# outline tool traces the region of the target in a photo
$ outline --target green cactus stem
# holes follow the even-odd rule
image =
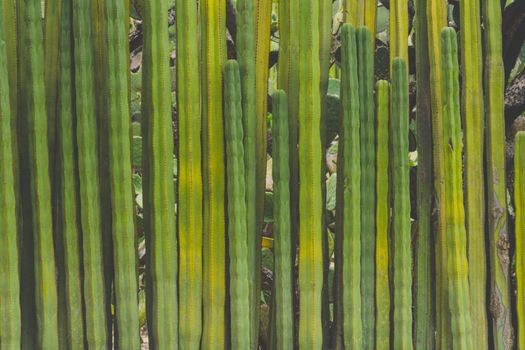
[[[224,139],[222,98],[223,94],[222,71],[222,66],[226,56],[225,21],[226,15],[225,2],[217,0],[205,0],[200,4],[201,14],[201,55],[203,63],[201,67],[202,110],[203,202],[203,326],[202,349],[207,350],[221,350],[226,346],[225,338],[226,256],[225,210]]]
[[[228,197],[228,222],[230,281],[231,340],[231,348],[237,350],[250,348],[250,339],[251,319],[249,311],[250,295],[248,276],[250,272],[248,258],[249,251],[246,224],[244,160],[241,95],[240,71],[238,63],[232,59],[225,63],[224,72],[224,100],[225,122],[227,172],[229,174],[227,187]]]
[[[416,46],[416,122],[418,160],[417,171],[417,241],[415,261],[414,326],[414,348],[433,350],[435,343],[435,308],[433,294],[433,268],[432,233],[431,218],[433,195],[432,172],[432,116],[430,94],[430,77],[427,11],[427,0],[419,0],[414,2],[416,13],[415,20]]]
[[[384,80],[379,80],[376,85],[377,127],[376,174],[376,249],[375,254],[376,274],[375,278],[376,292],[376,297],[375,301],[377,313],[375,334],[376,342],[376,349],[381,350],[390,350],[390,289],[389,266],[390,252],[389,233],[390,205],[389,197],[389,86],[388,82]]]
[[[484,74],[486,124],[487,184],[487,209],[489,248],[489,278],[491,310],[497,310],[497,312],[491,312],[490,319],[493,337],[493,345],[495,350],[510,350],[514,347],[511,305],[511,294],[509,258],[510,241],[507,224],[507,198],[505,166],[505,138],[504,97],[505,79],[502,52],[502,39],[501,32],[502,22],[501,3],[496,0],[482,0],[483,25]]]
[[[446,243],[448,251],[447,262],[448,297],[450,312],[450,324],[453,349],[472,349],[472,327],[471,323],[469,289],[466,235],[464,220],[465,216],[462,185],[462,149],[459,92],[458,64],[456,34],[454,28],[444,28],[441,35],[442,41],[443,121],[445,143],[442,149],[444,156],[445,166],[448,170],[445,174]]]
[[[111,217],[113,250],[114,282],[116,330],[115,342],[120,349],[137,349],[139,345],[139,330],[137,290],[135,237],[134,232],[134,213],[132,189],[132,176],[129,109],[129,82],[128,77],[129,51],[126,45],[121,44],[128,42],[128,3],[117,0],[106,0],[103,4],[106,26],[106,46],[107,90],[100,93],[107,94],[108,159],[111,202]]]
[[[274,221],[275,238],[274,247],[275,275],[274,282],[275,304],[275,333],[277,350],[293,350],[293,332],[294,328],[293,305],[293,279],[291,233],[289,178],[289,169],[288,118],[288,110],[286,94],[283,90],[278,90],[272,95],[273,117],[272,131],[273,139],[273,170],[274,210],[275,214]]]
[[[175,210],[175,197],[173,187],[173,139],[171,111],[171,87],[168,56],[170,48],[166,15],[168,11],[168,1],[144,1],[143,16],[144,39],[142,76],[143,158],[144,216],[145,220],[147,249],[148,323],[150,347],[154,349],[177,349],[180,340],[180,348],[191,349],[191,330],[178,328],[177,274],[177,240]],[[180,285],[179,296],[188,309],[183,310],[187,321],[182,323],[197,333],[197,339],[192,342],[200,341],[200,324],[193,324],[196,312],[200,319],[201,312],[200,306],[201,298],[199,286],[187,279],[186,262],[183,258],[184,252],[194,251],[186,245],[183,251],[181,242],[189,235],[193,235],[199,241],[199,234],[189,225],[179,232],[179,246],[181,250],[180,276],[185,278]],[[197,60],[184,61],[188,56],[180,54],[177,59],[179,65],[181,61],[187,64],[186,70],[178,75],[177,82],[188,82],[185,89],[178,89],[179,96],[185,93],[191,93],[190,82],[198,85],[198,81],[193,78],[199,74],[194,69],[198,64]],[[187,155],[182,148],[188,144],[186,102],[181,96],[178,106],[179,117],[180,161]],[[179,222],[182,227],[187,221],[187,211],[192,209],[187,206],[192,203],[186,198],[180,199],[178,208]],[[186,12],[187,8],[178,2],[176,15],[186,19],[197,15],[197,9],[193,7],[193,13]],[[185,171],[190,170],[190,166],[178,166],[178,186],[186,185]],[[187,45],[184,29],[176,32],[182,38],[176,42],[180,46]],[[193,289],[194,298],[199,300],[198,304],[188,298],[187,291],[184,287]],[[179,188],[179,196],[184,197],[186,193],[185,188]],[[186,72],[192,76],[190,80],[183,79]],[[195,247],[199,258],[202,250],[200,247]],[[201,221],[201,215],[194,215],[195,221]],[[201,213],[200,206],[195,208],[195,213]],[[185,48],[177,52],[191,52]],[[196,156],[200,163],[200,153],[196,152]],[[200,134],[200,125],[194,131]],[[198,184],[200,175],[193,180]],[[192,46],[197,50],[196,40]],[[194,142],[201,142],[198,136]],[[200,267],[200,258],[196,265]],[[196,198],[200,200],[196,191]]]
[[[517,291],[517,313],[518,327],[517,331],[518,343],[518,348],[524,348],[525,346],[525,265],[525,132],[518,132],[515,138],[514,149],[514,163],[515,167],[514,188],[514,201],[516,212],[516,220],[515,224],[516,230],[516,269]]]
[[[412,350],[412,289],[411,266],[412,261],[411,238],[410,211],[409,171],[408,156],[408,130],[409,110],[408,87],[408,74],[406,61],[402,58],[395,57],[392,64],[391,105],[391,118],[390,129],[392,162],[391,167],[392,191],[392,235],[394,243],[393,248],[393,276],[394,290],[393,307],[394,311],[393,322],[394,332],[393,345],[395,349]]]
[[[12,145],[11,126],[10,87],[8,79],[1,79],[0,84],[0,140],[0,184],[0,238],[2,242],[0,250],[0,282],[0,326],[0,347],[7,349],[20,349],[21,341],[21,318],[19,296],[20,291],[19,280],[17,221],[13,153]],[[4,27],[0,27],[0,76],[7,77],[8,71],[5,36],[7,32]],[[4,23],[5,14],[5,8],[0,5],[0,22]]]
[[[373,52],[371,42],[371,33],[367,27],[359,27],[356,32],[357,36],[358,65],[360,108],[360,131],[361,187],[361,286],[361,292],[362,300],[361,305],[363,324],[363,349],[374,349],[375,325],[375,304],[374,300],[375,280],[375,235],[376,229],[375,222],[376,198],[375,194],[376,178],[375,166],[376,162],[376,145],[374,101],[374,91]]]
[[[298,339],[300,349],[320,349],[323,343],[321,314],[322,308],[323,266],[322,237],[322,231],[321,150],[320,118],[321,112],[319,45],[319,18],[317,2],[310,0],[300,0],[299,5],[299,55],[298,60],[300,81],[298,110],[299,122],[299,176],[301,180],[299,187],[299,237],[300,245],[298,262],[299,266],[299,335]]]
[[[359,108],[360,107],[357,59],[356,32],[353,26],[349,24],[344,24],[341,30],[342,52],[342,68],[341,91],[342,113],[338,154],[338,172],[337,193],[342,195],[338,203],[336,222],[338,244],[342,246],[341,261],[336,261],[342,263],[342,283],[341,287],[342,291],[343,337],[345,348],[361,348],[363,344],[363,335],[361,313],[360,267],[361,263],[361,221],[360,190],[361,176],[359,127],[360,123]]]
[[[398,57],[403,58],[408,65],[408,22],[409,24],[408,15],[408,0],[392,0],[390,4],[389,26],[390,40],[389,47],[390,56],[391,72],[393,75],[393,67],[392,67],[394,59]]]

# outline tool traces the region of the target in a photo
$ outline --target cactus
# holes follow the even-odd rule
[[[47,123],[45,93],[43,44],[40,10],[40,1],[24,1],[17,4],[18,23],[25,23],[19,27],[19,71],[20,101],[20,114],[23,118],[20,145],[24,145],[20,150],[24,160],[23,171],[24,175],[22,181],[30,185],[25,190],[25,205],[30,216],[27,221],[28,238],[32,237],[34,268],[34,291],[28,291],[34,294],[34,301],[38,331],[36,335],[36,344],[31,344],[34,331],[31,331],[29,323],[24,333],[28,335],[27,344],[36,348],[53,349],[58,348],[57,307],[57,292],[56,288],[51,205],[51,197],[47,135]],[[28,247],[32,246],[28,241]]]
[[[389,44],[390,50],[390,54],[391,76],[393,73],[393,61],[398,57],[404,59],[408,65],[408,0],[392,0],[390,7],[389,26],[390,40]]]
[[[183,312],[187,322],[181,322],[181,332],[178,328],[177,273],[177,240],[175,210],[175,198],[173,188],[173,139],[171,109],[171,87],[169,67],[169,51],[168,24],[166,18],[168,7],[168,1],[145,1],[142,14],[144,33],[142,84],[143,148],[143,172],[144,212],[147,248],[148,320],[150,347],[154,349],[177,349],[179,338],[181,347],[191,348],[191,336],[182,330],[182,324],[200,331],[200,324],[192,324],[195,313],[201,314],[200,274],[196,274],[199,286],[189,280],[186,269],[187,263],[183,258],[185,252],[196,251],[198,260],[195,266],[200,266],[200,256],[202,249],[198,246],[194,248],[182,245],[189,234],[199,241],[203,232],[196,231],[189,225],[180,230],[179,242],[181,261],[180,265],[181,287],[179,295],[186,308]],[[184,188],[179,188],[178,192],[181,197],[178,208],[180,226],[188,223],[187,209],[194,210],[195,223],[201,221],[201,212],[198,186],[200,179],[200,174],[193,179],[197,185],[195,195],[200,204],[194,208]],[[186,102],[181,96],[190,89],[189,83],[187,89],[179,89],[179,133],[181,141],[180,161],[186,160],[186,152],[183,147],[188,144]],[[199,64],[195,59],[185,60],[188,56],[181,54],[177,62],[185,62],[187,68],[182,73],[179,69],[179,82],[198,82],[193,77],[198,75],[194,68]],[[184,176],[186,170],[194,170],[189,166],[179,166],[178,179],[179,186],[188,183]],[[186,18],[197,15],[195,6],[192,13],[186,13],[184,6],[178,6],[176,14]],[[187,45],[183,30],[176,30],[182,38],[176,42],[181,46]],[[188,298],[187,288],[191,288],[194,296],[199,301],[198,305]],[[194,152],[200,163],[200,148]],[[183,79],[187,72],[193,79]],[[200,135],[200,125],[193,130]],[[196,51],[197,45],[196,40],[192,46]],[[193,141],[200,143],[199,135]],[[190,50],[179,49],[185,53]],[[198,123],[200,118],[194,118]]]
[[[365,6],[366,8],[365,0],[345,0],[342,2],[343,10],[343,21],[349,23],[355,26],[355,27],[365,25],[364,20],[365,22]]]
[[[250,272],[248,258],[249,251],[246,224],[245,183],[243,158],[244,160],[241,96],[240,70],[237,61],[230,60],[225,63],[224,70],[224,95],[225,131],[227,162],[228,182],[227,188],[228,196],[228,228],[230,263],[230,297],[232,349],[248,349],[250,345],[251,318],[249,312],[250,294],[248,276]]]
[[[432,115],[430,105],[430,78],[428,33],[426,9],[428,5],[426,0],[419,0],[414,2],[416,13],[415,20],[416,60],[416,129],[418,158],[417,173],[417,240],[415,262],[414,324],[414,349],[422,349],[433,350],[435,343],[435,311],[433,295],[432,274],[433,257],[432,250],[431,216],[433,196],[432,187]]]
[[[222,350],[225,346],[225,329],[226,263],[225,209],[224,140],[222,98],[223,93],[222,78],[222,64],[226,55],[225,23],[226,11],[224,1],[212,0],[204,0],[201,4],[201,55],[203,63],[201,67],[202,110],[203,184],[203,228],[204,233],[203,242],[203,330],[202,349]]]
[[[443,123],[441,67],[441,45],[440,34],[442,29],[447,23],[447,3],[443,0],[429,0],[427,4],[426,12],[428,52],[430,72],[430,95],[432,118],[433,165],[434,179],[434,189],[435,207],[437,214],[435,233],[436,265],[436,349],[450,348],[450,327],[448,323],[449,316],[447,295],[446,262],[445,225],[444,193],[445,189],[443,181],[445,170],[442,152],[443,142]]]
[[[202,321],[202,227],[202,191],[200,133],[200,96],[199,81],[192,78],[199,75],[198,56],[198,20],[197,3],[180,0],[177,4],[177,46],[178,52],[182,53],[177,61],[177,101],[179,129],[178,205],[178,223],[180,267],[179,288],[179,344],[182,349],[198,349],[200,344]],[[165,86],[169,94],[169,80]],[[166,43],[166,57],[169,51]],[[158,13],[165,13],[167,8]],[[170,124],[171,118],[168,122],[168,130]]]
[[[394,290],[393,307],[394,311],[393,322],[394,331],[393,346],[396,349],[412,350],[412,290],[411,267],[412,258],[411,243],[410,210],[409,171],[408,156],[408,131],[409,109],[407,72],[407,64],[403,58],[395,57],[392,63],[391,106],[391,118],[390,129],[392,161],[391,165],[392,193],[392,235],[394,243],[393,250],[393,276]]]
[[[517,313],[518,327],[517,331],[518,341],[518,348],[523,349],[525,346],[525,286],[524,287],[525,279],[525,168],[525,132],[518,132],[515,138],[514,149],[514,163],[515,167],[514,188],[514,200],[516,212],[516,220],[515,224],[516,230],[516,269],[517,291]]]
[[[56,175],[57,193],[56,226],[60,261],[58,274],[59,278],[59,315],[61,348],[84,349],[85,340],[84,336],[83,303],[81,273],[80,235],[78,211],[77,162],[75,152],[76,148],[75,125],[74,93],[72,31],[72,7],[70,1],[62,1],[60,41],[60,65],[58,86],[57,117],[57,162]],[[100,301],[94,307],[98,310],[85,310],[86,313],[105,311],[99,309]],[[84,276],[84,280],[89,280],[93,276]],[[83,242],[87,247],[89,242]]]
[[[376,85],[377,127],[376,174],[376,196],[377,200],[376,207],[376,249],[375,253],[376,275],[375,279],[376,289],[376,306],[377,314],[375,335],[376,341],[376,349],[381,350],[386,350],[390,349],[390,306],[389,249],[389,220],[390,216],[389,195],[389,89],[388,81],[383,80],[379,80]]]
[[[466,239],[466,231],[464,223],[464,215],[462,181],[462,148],[459,97],[458,61],[457,54],[456,34],[453,28],[444,28],[442,32],[442,71],[444,138],[447,142],[443,146],[442,150],[447,171],[444,179],[445,183],[446,235],[446,242],[448,250],[447,259],[448,297],[451,318],[450,323],[453,349],[472,349],[472,328],[471,323]]]
[[[8,75],[10,100],[12,132],[11,132],[13,153],[17,155],[17,131],[16,127],[17,119],[18,100],[17,95],[18,94],[17,75],[18,58],[17,53],[17,39],[16,34],[17,28],[16,24],[17,16],[16,18],[15,0],[1,0],[0,3],[3,13],[3,36],[6,48],[6,63],[9,68],[7,73]],[[18,157],[13,158],[14,164],[15,178],[18,170]],[[17,184],[18,180],[15,179],[15,189],[16,193],[19,193],[19,185]]]
[[[363,324],[363,349],[370,349],[374,347],[375,304],[374,300],[375,266],[375,212],[376,208],[375,193],[376,178],[375,173],[375,147],[376,143],[374,105],[374,82],[372,40],[370,30],[366,27],[358,27],[357,32],[357,41],[358,63],[360,108],[360,131],[361,187],[361,291],[362,301],[361,305]]]
[[[49,154],[50,174],[53,187],[54,185],[54,176],[55,154],[57,107],[57,101],[59,73],[59,65],[55,63],[59,61],[59,55],[61,12],[62,7],[61,4],[62,0],[49,0],[45,2],[44,29],[44,69],[46,92],[46,109],[48,120],[48,136]]]
[[[98,166],[97,123],[96,117],[94,76],[92,70],[93,64],[91,22],[91,9],[89,3],[75,0],[72,4],[73,22],[74,52],[75,66],[74,64],[75,81],[76,125],[76,142],[78,149],[78,162],[80,217],[82,232],[84,291],[86,330],[86,340],[89,347],[101,347],[106,344],[108,335],[105,317],[103,267],[102,238],[100,224],[100,200],[98,184],[99,177]]]
[[[298,262],[299,266],[299,307],[300,311],[299,322],[299,349],[320,349],[323,342],[321,317],[323,272],[322,233],[321,148],[321,137],[319,128],[321,111],[319,45],[319,35],[318,6],[314,6],[317,2],[310,0],[300,0],[299,5],[299,74],[300,78],[298,112],[299,120],[299,177],[301,181],[299,185],[299,237],[300,245]]]
[[[484,125],[483,91],[482,86],[482,62],[480,4],[479,0],[466,0],[460,2],[460,21],[461,71],[462,81],[461,88],[463,121],[465,134],[465,202],[466,228],[468,235],[468,251],[471,316],[474,336],[472,346],[476,349],[488,349],[486,302],[485,292],[486,288],[485,217],[485,198],[484,161],[483,157],[484,147],[483,139]]]
[[[501,32],[502,22],[501,3],[495,0],[483,0],[482,3],[485,64],[484,74],[486,125],[487,183],[487,208],[489,247],[489,263],[490,269],[489,276],[491,310],[499,310],[491,313],[493,344],[495,350],[509,350],[514,347],[511,305],[511,299],[509,243],[510,239],[507,224],[507,198],[505,166],[505,136],[504,99],[505,79],[502,52],[502,43]]]
[[[361,250],[360,191],[361,171],[360,167],[359,108],[359,90],[357,60],[356,33],[354,27],[349,24],[344,24],[341,30],[342,52],[342,63],[341,98],[342,106],[341,131],[338,152],[338,174],[337,193],[342,195],[338,203],[336,223],[338,244],[342,245],[342,286],[342,294],[343,330],[344,348],[362,348],[363,340],[361,314],[360,264]]]
[[[293,274],[291,254],[292,250],[291,241],[290,203],[289,182],[289,160],[288,155],[289,151],[288,136],[288,110],[286,94],[283,90],[278,90],[272,95],[273,111],[273,125],[272,129],[273,141],[273,170],[274,192],[274,206],[275,214],[274,221],[275,237],[274,250],[275,272],[274,284],[275,302],[275,325],[276,349],[280,350],[293,349],[293,331],[294,327],[293,316],[293,285],[292,278]]]
[[[113,250],[114,280],[116,331],[115,343],[120,349],[135,349],[139,347],[139,333],[136,267],[136,257],[133,213],[132,182],[131,151],[130,140],[128,62],[129,51],[126,45],[121,44],[128,42],[128,31],[127,2],[116,0],[106,0],[103,5],[106,24],[106,41],[107,51],[106,55],[107,81],[107,91],[100,92],[107,95],[108,143],[108,156],[110,189],[112,213],[111,217]]]
[[[0,250],[0,266],[0,302],[1,306],[0,311],[0,348],[11,349],[20,349],[21,319],[19,296],[20,289],[19,281],[17,221],[13,153],[11,131],[10,87],[7,79],[1,79],[0,84],[0,137],[1,141],[0,146],[0,238],[2,242]],[[6,46],[6,40],[5,35],[9,33],[4,27],[0,27],[0,76],[8,77]],[[4,6],[0,6],[0,22],[3,23],[6,14]]]

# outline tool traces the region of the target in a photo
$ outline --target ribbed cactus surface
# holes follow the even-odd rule
[[[516,269],[517,291],[517,309],[518,329],[517,327],[518,348],[525,348],[525,256],[525,132],[518,132],[515,138],[514,151],[514,165],[515,170],[514,187],[514,202],[516,210],[516,220],[515,224],[516,230]]]

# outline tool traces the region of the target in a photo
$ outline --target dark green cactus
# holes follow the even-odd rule
[[[246,224],[244,161],[241,95],[241,87],[239,67],[237,61],[230,60],[225,63],[224,70],[224,99],[226,154],[228,178],[227,190],[228,194],[228,222],[230,281],[231,343],[232,349],[248,349],[250,345],[250,338],[251,320],[249,312],[250,294],[248,276],[250,272],[248,258],[249,251]]]
[[[415,263],[414,324],[414,349],[422,349],[433,350],[435,343],[435,306],[433,294],[434,287],[432,283],[434,279],[432,275],[433,257],[432,247],[431,216],[433,196],[432,171],[432,117],[430,105],[430,78],[427,9],[428,4],[426,0],[418,0],[414,2],[416,13],[415,20],[416,44],[416,129],[418,158],[417,173],[417,241]]]
[[[514,342],[513,335],[511,296],[512,289],[511,285],[509,236],[507,220],[507,197],[505,165],[506,165],[505,152],[506,143],[505,136],[504,100],[505,76],[502,53],[502,12],[501,3],[496,0],[482,0],[483,26],[483,48],[485,59],[484,75],[486,124],[486,148],[487,160],[486,164],[487,184],[487,212],[488,226],[490,275],[489,279],[490,291],[491,310],[499,310],[491,313],[491,325],[493,337],[493,345],[495,350],[513,350]]]
[[[445,178],[446,240],[448,252],[447,260],[448,297],[450,312],[450,324],[453,349],[472,349],[472,330],[470,308],[466,236],[462,181],[462,148],[459,91],[458,64],[456,34],[454,28],[444,28],[441,35],[442,43],[443,119],[443,134],[446,141],[442,149],[446,169]]]
[[[226,258],[225,207],[225,195],[224,134],[222,100],[223,91],[222,78],[222,67],[226,54],[225,21],[226,15],[225,2],[217,0],[203,0],[200,5],[201,11],[201,53],[202,61],[201,70],[202,108],[203,202],[203,303],[203,330],[202,349],[207,350],[221,350],[226,346],[225,339]]]
[[[150,349],[176,349],[183,334],[187,336],[186,332],[179,332],[178,323],[177,274],[177,240],[173,178],[173,139],[171,109],[171,87],[169,65],[170,46],[166,16],[168,9],[168,1],[145,1],[142,15],[144,39],[142,74],[142,92],[143,167],[144,215],[147,246],[148,324]],[[179,138],[181,142],[181,153],[180,160],[184,159],[182,146],[187,144],[185,101],[181,98],[179,105]],[[187,307],[193,307],[200,317],[201,309],[187,299],[187,295],[181,291],[183,286],[191,287],[200,307],[201,295],[198,288],[185,279],[185,284],[181,283],[180,299],[185,301]],[[187,221],[188,200],[181,200],[178,209],[180,223]],[[178,185],[185,184],[184,173],[189,167],[179,167]],[[190,310],[185,310],[186,326],[193,326]],[[188,16],[184,8],[177,7],[177,15]],[[181,242],[189,232],[185,229],[179,233]],[[181,341],[181,347],[191,348],[188,343]],[[179,189],[179,195],[184,197],[185,189]],[[185,56],[180,54],[178,62],[184,60]],[[178,90],[179,95],[191,89]],[[177,81],[184,81],[182,72]],[[195,220],[201,220],[201,215],[195,215]],[[198,232],[190,232],[198,239]],[[194,180],[196,184],[200,180],[200,176]],[[180,275],[186,277],[182,268]],[[178,41],[178,45],[184,45],[183,41]],[[200,128],[196,128],[195,132],[200,133]],[[200,153],[196,155],[200,163]],[[198,83],[193,77],[190,81]],[[193,59],[194,66],[199,64]],[[193,76],[194,72],[186,71]],[[198,137],[195,142],[201,142]],[[203,250],[197,247],[199,253]],[[184,256],[184,250],[179,256]],[[181,266],[186,264],[181,260]]]
[[[298,262],[299,266],[299,308],[300,312],[298,341],[300,349],[320,349],[323,343],[323,331],[321,314],[322,310],[322,288],[323,284],[322,219],[321,162],[322,161],[320,125],[321,103],[320,88],[319,35],[319,16],[317,2],[312,0],[301,0],[299,4],[299,54],[298,61],[300,78],[298,107],[299,125],[299,176],[301,180],[299,187],[299,237],[300,245]]]
[[[411,240],[410,209],[409,173],[408,154],[408,129],[409,111],[408,88],[408,73],[405,59],[395,57],[392,64],[391,105],[391,118],[390,129],[392,162],[391,166],[392,192],[392,221],[393,253],[393,274],[394,292],[393,307],[394,311],[393,322],[394,332],[393,345],[395,349],[412,350],[412,289],[411,266],[412,261]]]
[[[23,334],[25,345],[35,348],[50,349],[58,349],[57,306],[57,298],[51,205],[51,196],[48,149],[44,70],[43,39],[41,20],[41,1],[33,1],[17,2],[18,23],[25,24],[19,26],[18,38],[19,58],[19,89],[21,125],[20,153],[24,163],[21,170],[24,174],[21,181],[29,186],[24,186],[24,209],[28,216],[24,223],[27,239],[32,241],[27,243],[26,249],[32,246],[32,251],[25,251],[33,256],[33,270],[26,275],[26,279],[32,279],[31,273],[34,272],[34,286],[24,285],[35,290],[23,291],[34,298],[35,315],[37,331],[31,329],[31,307],[27,308],[28,312]]]
[[[518,327],[517,331],[518,343],[518,348],[524,348],[525,346],[525,265],[525,132],[518,132],[515,138],[514,147],[514,163],[515,167],[514,188],[514,201],[516,212],[516,220],[515,224],[516,230],[516,269],[517,291],[517,313]]]
[[[361,291],[360,287],[361,245],[361,216],[360,187],[361,179],[359,127],[360,123],[359,106],[360,108],[357,58],[356,33],[354,27],[349,24],[344,24],[341,30],[342,55],[341,70],[342,68],[341,91],[342,113],[338,154],[338,173],[337,194],[342,196],[338,203],[337,212],[337,238],[342,247],[342,259],[336,263],[342,263],[342,287],[343,337],[345,348],[361,348],[363,343],[363,335],[361,315]]]
[[[371,33],[367,27],[358,27],[357,32],[357,41],[360,107],[360,130],[361,188],[361,289],[362,301],[361,305],[363,325],[363,343],[364,349],[374,349],[375,307],[374,297],[375,271],[375,221],[376,199],[375,194],[376,176],[375,171],[376,158],[375,149],[376,145],[374,103],[374,80],[373,63],[374,59],[371,41]]]
[[[487,279],[485,235],[485,205],[484,146],[484,117],[482,73],[482,53],[480,0],[465,0],[460,2],[460,15],[461,77],[461,107],[465,136],[465,204],[466,228],[468,235],[468,244],[469,278],[471,313],[474,338],[472,345],[474,349],[488,349],[488,331],[486,305],[486,289]]]
[[[272,95],[273,117],[272,131],[273,139],[273,179],[274,201],[274,253],[275,269],[274,286],[273,290],[275,294],[275,325],[276,349],[280,350],[293,349],[293,334],[294,326],[293,303],[293,274],[291,236],[290,203],[289,182],[290,177],[289,162],[288,125],[288,110],[286,93],[282,90],[278,90]]]
[[[7,349],[20,349],[21,341],[21,320],[19,296],[20,289],[19,282],[19,277],[17,221],[15,189],[14,169],[11,129],[10,87],[8,79],[1,79],[0,84],[0,140],[0,184],[0,238],[2,242],[0,250],[0,282],[0,326],[0,347]],[[0,76],[7,77],[8,71],[5,36],[7,33],[4,27],[0,27]],[[0,22],[3,23],[6,14],[4,8],[0,5]]]
[[[128,76],[129,52],[127,45],[123,45],[128,39],[128,3],[117,0],[105,0],[103,5],[106,23],[106,68],[108,73],[107,80],[107,90],[100,92],[107,95],[108,145],[108,157],[112,215],[111,216],[113,251],[114,279],[114,290],[116,306],[115,314],[116,322],[116,335],[115,342],[120,349],[137,349],[139,345],[139,330],[136,267],[136,258],[134,224],[133,220],[134,212],[132,190],[132,177],[129,108],[129,85]]]
[[[375,335],[376,349],[390,350],[390,289],[389,266],[390,254],[389,231],[390,212],[389,179],[389,86],[388,82],[384,80],[379,80],[376,85],[377,127],[376,174],[376,249],[375,254],[376,274],[375,278],[376,290],[376,307],[377,313]]]
[[[100,221],[100,208],[98,159],[96,103],[95,94],[94,75],[92,70],[93,64],[91,21],[92,17],[90,3],[75,0],[72,4],[74,48],[74,59],[76,119],[76,141],[78,152],[78,163],[80,218],[82,232],[84,291],[86,331],[86,340],[89,347],[103,347],[107,342],[107,332],[105,309],[105,292],[104,287],[102,239]]]

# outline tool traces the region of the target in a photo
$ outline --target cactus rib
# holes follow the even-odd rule
[[[514,191],[514,200],[516,212],[516,269],[517,291],[517,313],[518,327],[517,331],[518,341],[518,348],[525,348],[525,285],[524,287],[525,279],[525,168],[525,132],[518,132],[515,138],[514,149],[514,162],[515,168]]]

